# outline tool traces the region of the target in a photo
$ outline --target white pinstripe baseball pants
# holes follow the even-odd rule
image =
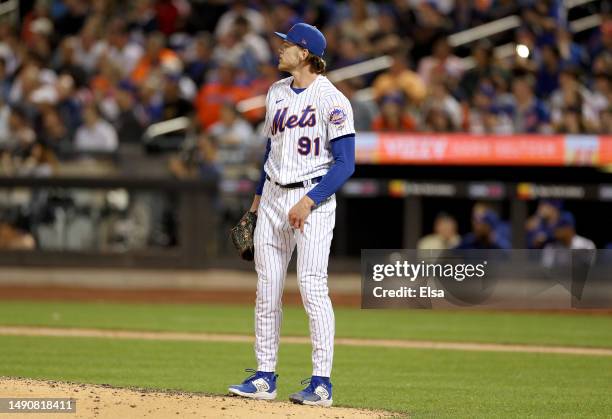
[[[270,181],[266,181],[258,210],[258,218],[254,236],[255,256],[255,266],[258,276],[257,293],[255,311],[255,351],[259,371],[275,371],[277,360],[282,314],[282,296],[288,263],[297,244],[297,271],[299,287],[304,306],[309,318],[309,325],[312,344],[312,355],[313,375],[330,377],[333,358],[335,325],[334,314],[328,292],[327,279],[328,260],[335,222],[335,213],[336,203],[334,195],[315,208],[306,220],[303,233],[289,225],[288,212],[312,187],[290,189],[282,188]]]

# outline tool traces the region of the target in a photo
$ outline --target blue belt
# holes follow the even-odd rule
[[[314,178],[304,181],[287,184],[284,185],[277,182],[273,181],[273,183],[283,188],[294,189],[292,188],[297,188],[306,187],[310,185],[319,183],[322,180],[323,176],[319,176],[319,177]],[[266,174],[266,179],[270,181],[272,181],[270,177]]]

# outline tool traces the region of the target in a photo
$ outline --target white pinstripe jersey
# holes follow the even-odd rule
[[[266,174],[274,181],[285,184],[306,180],[326,174],[334,160],[331,151],[331,140],[354,133],[353,112],[349,101],[325,76],[319,75],[303,92],[297,93],[291,89],[292,76],[274,83],[269,89],[266,100],[266,117],[264,125],[264,135],[271,139],[271,150],[264,167]]]

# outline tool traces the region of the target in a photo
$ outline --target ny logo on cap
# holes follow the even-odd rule
[[[304,45],[308,44],[307,43],[307,41],[303,38],[302,37],[301,43]]]

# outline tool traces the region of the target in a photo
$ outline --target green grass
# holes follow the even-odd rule
[[[612,347],[612,316],[508,313],[500,312],[453,312],[429,310],[364,310],[348,308],[335,308],[337,337],[410,339],[421,340],[581,346],[590,347]],[[253,334],[253,308],[242,305],[203,305],[55,302],[0,301],[0,325],[20,325],[114,329]],[[283,335],[308,336],[308,323],[302,307],[285,307],[283,318]]]
[[[584,418],[609,417],[612,407],[612,358],[530,354],[416,350],[346,347],[338,346],[336,350],[333,380],[336,405],[369,408],[377,408],[406,412],[415,417],[456,418],[525,417]],[[0,376],[19,376],[70,381],[224,394],[227,386],[245,378],[240,368],[254,366],[252,345],[239,343],[206,343],[110,339],[0,336]],[[279,365],[279,399],[286,400],[288,394],[300,388],[299,380],[310,375],[310,349],[308,345],[281,345]]]

